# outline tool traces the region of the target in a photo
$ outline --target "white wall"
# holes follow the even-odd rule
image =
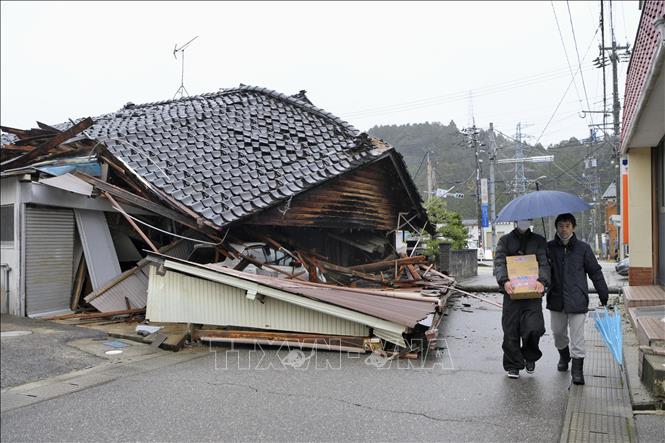
[[[15,315],[23,315],[20,300],[20,251],[21,229],[22,211],[19,194],[19,184],[17,177],[9,177],[0,179],[0,205],[5,205],[14,204],[14,241],[13,245],[0,245],[0,263],[9,267],[8,282],[5,281],[6,271],[2,270],[0,274],[2,282],[1,283],[0,309],[2,313],[9,313]],[[6,292],[7,284],[9,288],[9,300],[7,300]]]

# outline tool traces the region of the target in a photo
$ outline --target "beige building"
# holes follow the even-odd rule
[[[630,258],[629,286],[665,285],[665,147],[665,1],[643,2],[641,19],[627,76],[622,123],[621,140],[622,168],[621,205],[623,240]]]

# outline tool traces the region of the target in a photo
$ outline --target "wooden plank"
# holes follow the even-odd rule
[[[318,261],[319,265],[323,268],[327,270],[343,274],[348,275],[375,282],[381,282],[381,278],[377,276],[372,275],[357,271],[349,268],[336,265],[322,261]]]
[[[82,319],[103,318],[122,315],[131,315],[136,314],[145,313],[145,308],[138,308],[136,309],[124,310],[108,312],[87,313],[69,314],[58,316],[49,317],[45,317],[39,318],[42,320],[58,320],[74,318]]]
[[[157,348],[158,348],[167,340],[168,336],[164,334],[158,332],[153,339],[153,340],[150,344],[150,346]]]
[[[187,331],[177,333],[172,333],[167,336],[166,340],[163,341],[160,347],[167,350],[176,351],[182,349],[186,340],[191,334]]]
[[[67,129],[56,134],[47,142],[37,147],[29,153],[17,158],[9,160],[2,165],[6,168],[14,168],[26,165],[31,161],[43,155],[48,153],[49,150],[55,147],[80,133],[82,131],[92,126],[93,120],[89,117]]]
[[[74,288],[72,293],[72,297],[70,303],[70,309],[75,311],[79,304],[85,278],[87,271],[87,265],[84,257],[81,257],[77,271],[75,279]]]
[[[410,265],[425,263],[427,262],[427,258],[424,256],[414,256],[412,257],[407,257],[391,260],[386,260],[378,262],[360,265],[352,266],[351,265],[350,269],[356,270],[364,272],[372,272],[392,267],[396,265],[398,266],[407,264]]]

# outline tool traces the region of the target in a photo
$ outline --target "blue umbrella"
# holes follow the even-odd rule
[[[590,205],[575,195],[566,192],[550,190],[539,190],[524,195],[514,199],[510,202],[501,210],[496,218],[495,222],[506,222],[511,221],[526,220],[555,215],[582,211],[590,209]]]
[[[595,311],[593,315],[596,329],[598,330],[603,339],[619,366],[622,366],[623,359],[622,356],[622,338],[621,315],[618,308],[614,308],[614,312],[610,312],[606,307],[603,311]]]

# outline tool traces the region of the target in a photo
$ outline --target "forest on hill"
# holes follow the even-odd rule
[[[459,213],[463,219],[477,219],[477,208],[475,170],[475,150],[464,133],[452,120],[448,125],[434,122],[400,125],[374,126],[368,132],[392,145],[403,157],[423,199],[427,201],[427,172],[426,157],[429,152],[433,173],[433,189],[451,189],[450,193],[464,193],[464,198],[445,198],[446,209]],[[529,144],[528,137],[522,144],[523,157],[553,155],[553,161],[544,163],[523,163],[527,192],[536,191],[536,180],[540,189],[557,190],[573,193],[590,203],[599,202],[610,184],[615,181],[618,173],[612,141],[608,139],[588,140],[569,139],[547,147]],[[516,163],[496,163],[495,168],[496,208],[497,214],[502,207],[516,196],[515,189]],[[495,137],[497,145],[497,160],[516,158],[515,128],[495,128]],[[481,178],[489,178],[488,131],[480,129],[476,137],[480,145]],[[580,220],[583,229],[586,220]],[[602,224],[602,217],[597,223]]]

